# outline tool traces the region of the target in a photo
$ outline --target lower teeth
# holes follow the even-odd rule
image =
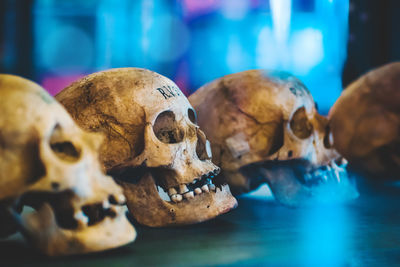
[[[171,196],[171,200],[174,202],[178,202],[182,201],[183,197],[182,199],[182,195],[178,194],[173,195]]]
[[[207,192],[208,193],[209,192],[209,188],[208,185],[203,185],[201,188],[201,189],[203,192]]]

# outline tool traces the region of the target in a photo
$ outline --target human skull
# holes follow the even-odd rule
[[[99,135],[86,132],[78,128],[63,107],[58,103],[40,86],[30,81],[16,76],[0,74],[0,170],[0,199],[1,213],[7,214],[8,222],[13,218],[21,231],[30,242],[41,251],[49,255],[62,255],[88,253],[118,247],[134,240],[136,236],[135,230],[125,216],[122,205],[125,201],[122,189],[111,178],[102,174],[98,158],[98,151],[102,139]],[[35,210],[28,213],[20,213],[24,205],[30,206]],[[3,237],[14,232],[15,228],[3,232]]]
[[[276,199],[281,203],[292,206],[307,204],[317,201],[332,201],[348,199],[357,196],[357,192],[353,185],[348,178],[341,159],[335,151],[330,148],[327,119],[317,113],[316,107],[311,95],[301,81],[285,72],[270,72],[258,70],[251,70],[225,76],[203,86],[190,96],[189,100],[198,112],[198,121],[200,126],[208,136],[211,143],[214,163],[221,166],[222,172],[217,178],[228,182],[233,192],[237,194],[251,191],[259,186],[262,182],[267,182]]]
[[[128,201],[128,207],[135,220],[142,224],[153,227],[190,224],[210,219],[235,207],[237,203],[227,185],[214,185],[211,179],[219,172],[219,168],[212,163],[210,146],[204,134],[196,124],[196,113],[178,87],[170,80],[163,76],[149,70],[136,68],[119,68],[92,74],[74,83],[55,96],[67,109],[75,120],[85,129],[96,132],[103,132],[108,137],[101,149],[101,161],[108,173],[113,175],[122,185]]]
[[[368,174],[368,177],[376,178],[381,181],[395,179],[400,179],[400,62],[395,62],[381,67],[371,71],[362,76],[347,87],[332,108],[329,114],[334,142],[334,146],[342,155],[348,159],[351,166],[358,171]]]

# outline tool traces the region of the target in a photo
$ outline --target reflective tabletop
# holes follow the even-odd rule
[[[272,197],[263,198],[250,196],[240,197],[238,208],[209,222],[185,227],[175,228],[154,229],[136,225],[138,236],[135,242],[126,246],[110,251],[88,255],[50,259],[40,255],[26,245],[18,235],[0,242],[0,266],[20,265],[39,266],[212,266],[381,266],[400,266],[400,187],[373,188],[364,184],[360,188],[360,197],[350,203],[302,208],[287,208],[276,203]]]

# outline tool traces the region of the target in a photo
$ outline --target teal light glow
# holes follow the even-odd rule
[[[188,94],[208,82],[221,76],[250,69],[260,68],[285,70],[297,76],[307,85],[321,109],[322,113],[326,113],[342,91],[341,75],[346,55],[346,48],[348,29],[349,0],[217,0],[207,1],[187,0],[179,1],[157,0],[123,0],[119,1],[105,0],[98,1],[36,0],[34,7],[34,53],[35,69],[39,76],[58,75],[79,75],[110,68],[131,66],[151,69],[175,80],[184,92]]]
[[[352,220],[353,216],[349,213],[348,207],[342,204],[334,205],[323,205],[305,208],[300,211],[299,221],[300,231],[300,243],[299,259],[302,259],[298,266],[345,266],[351,256],[349,253],[353,245],[349,243],[351,239],[350,236],[353,231],[354,224]]]
[[[191,22],[192,36],[189,58],[191,72],[196,74],[191,81],[197,87],[206,82],[226,74],[255,68],[278,69],[289,71],[303,80],[309,88],[322,111],[326,113],[329,108],[339,96],[342,89],[341,82],[341,75],[346,55],[346,49],[348,25],[348,12],[349,4],[348,0],[327,0],[313,1],[287,0],[281,1],[269,0],[255,10],[249,11],[239,20],[228,17],[221,12],[199,21]]]

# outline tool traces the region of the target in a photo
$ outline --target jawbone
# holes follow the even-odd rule
[[[108,217],[97,223],[91,226],[80,224],[77,229],[72,230],[60,228],[57,224],[54,212],[49,204],[44,203],[38,210],[28,214],[19,215],[15,214],[22,230],[23,234],[31,244],[41,252],[50,256],[58,256],[65,255],[82,254],[101,251],[118,247],[134,241],[136,237],[136,232],[134,228],[127,219],[124,213],[123,207],[115,207],[116,216],[113,218]]]
[[[359,194],[354,180],[349,177],[344,166],[339,166],[333,161],[328,165],[313,167],[309,167],[307,162],[302,161],[290,160],[282,162],[272,162],[256,163],[241,168],[241,173],[250,179],[262,178],[269,186],[276,200],[282,204],[293,207],[315,205],[323,203],[332,203],[345,202],[357,198]]]
[[[127,205],[131,214],[138,223],[152,227],[160,227],[186,225],[198,223],[215,218],[217,216],[227,212],[236,207],[237,203],[236,199],[232,196],[228,185],[217,186],[214,190],[197,195],[189,199],[184,199],[178,203],[163,200],[159,195],[156,184],[150,173],[143,176],[137,183],[131,183],[124,181],[120,181],[124,189],[124,193],[127,198]]]

